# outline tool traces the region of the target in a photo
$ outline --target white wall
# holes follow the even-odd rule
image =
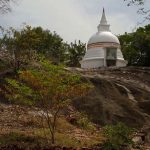
[[[127,63],[126,61],[121,59],[117,59],[116,66],[119,67],[124,67],[128,64]]]
[[[117,52],[117,59],[124,59],[122,53],[120,49],[118,47]]]
[[[96,47],[98,48],[94,47],[96,48],[91,48],[87,50],[85,55],[82,61],[81,62],[81,68],[85,68],[89,69],[102,67],[106,66],[106,48]],[[117,59],[116,66],[119,67],[123,67],[127,65],[127,63],[124,59],[121,51],[118,47],[117,52]]]
[[[104,49],[102,48],[91,48],[87,50],[85,55],[83,59],[86,60],[84,59],[88,59],[91,58],[89,59],[94,58],[96,57],[97,59],[97,57],[102,58],[104,58]]]
[[[93,59],[89,60],[83,60],[81,63],[81,68],[89,69],[103,67],[104,65],[104,59]]]

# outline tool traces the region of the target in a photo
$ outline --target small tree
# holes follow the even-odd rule
[[[86,45],[79,40],[77,44],[76,40],[75,42],[70,44],[68,51],[68,60],[67,65],[71,66],[72,67],[79,67],[80,65],[80,61],[81,61],[83,56],[85,55],[86,49]]]
[[[38,57],[37,56],[36,50],[31,47],[33,44],[37,44],[39,41],[38,42],[38,37],[31,31],[31,27],[30,26],[26,26],[20,31],[18,31],[11,27],[12,28],[7,29],[7,30],[1,27],[0,28],[0,32],[1,30],[2,37],[0,40],[0,53],[6,53],[7,55],[7,59],[5,56],[5,61],[9,61],[11,65],[12,68],[16,71],[17,71],[23,67],[27,66],[27,64],[32,63],[30,62],[34,60]]]
[[[88,83],[83,83],[78,75],[71,75],[70,73],[66,73],[63,69],[64,68],[52,65],[51,65],[46,61],[45,61],[40,63],[43,64],[38,69],[33,69],[25,71],[21,71],[19,74],[19,82],[12,80],[7,79],[7,82],[14,88],[11,92],[9,87],[9,91],[10,95],[9,98],[14,100],[15,98],[15,101],[20,103],[19,99],[21,98],[24,103],[38,106],[43,110],[42,114],[46,121],[48,128],[50,132],[51,140],[52,144],[56,143],[55,142],[55,136],[57,124],[57,121],[60,115],[60,111],[66,107],[69,103],[71,99],[75,97],[84,95],[88,92],[91,87]]]
[[[121,43],[122,51],[125,58],[128,62],[128,65],[146,66],[150,66],[150,50],[149,52],[150,46],[150,37],[149,39],[150,31],[150,25],[146,25],[145,27],[139,27],[135,32],[131,33],[125,33],[124,35],[120,35],[119,38],[119,39]]]
[[[125,145],[128,146],[132,143],[131,135],[133,131],[134,130],[128,127],[124,124],[123,123],[119,123],[115,125],[109,125],[104,128],[104,134],[107,140],[104,146],[104,149],[107,150],[119,150],[123,148],[121,147]]]

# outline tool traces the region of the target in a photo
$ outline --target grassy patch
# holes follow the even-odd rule
[[[10,133],[5,135],[1,135],[0,138],[0,144],[8,144],[17,143],[15,142],[20,143],[35,144],[37,144],[39,142],[37,137],[26,136],[26,135],[18,133],[12,132]]]
[[[56,138],[56,145],[70,147],[76,148],[87,147],[92,147],[93,145],[103,143],[104,139],[102,135],[99,133],[94,133],[94,134],[90,132],[85,130],[81,130],[79,129],[80,132],[82,132],[78,134],[74,131],[76,130],[69,130],[71,131],[67,133],[67,129],[64,129],[64,132],[60,131],[62,132],[57,131],[55,138]],[[44,139],[48,142],[46,143],[50,143],[51,139],[50,138],[50,134],[49,129],[39,129],[35,131],[35,136],[38,136],[42,138],[46,138]]]
[[[66,131],[71,130],[75,129],[75,126],[74,126],[67,121],[66,120],[66,119],[62,117],[58,119],[57,126],[58,130],[64,130],[62,131],[68,130]]]
[[[68,135],[61,133],[57,133],[56,136],[56,141],[57,145],[69,147],[79,147],[80,145],[79,141],[76,139]]]
[[[99,144],[101,140],[100,137],[95,137],[83,138],[79,139],[76,137],[72,135],[68,135],[61,133],[57,133],[56,135],[56,139],[57,145],[59,145],[69,147],[79,148],[84,147],[90,147],[96,144]]]

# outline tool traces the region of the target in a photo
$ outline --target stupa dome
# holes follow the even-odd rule
[[[119,40],[110,30],[110,26],[107,22],[104,9],[103,10],[102,17],[100,23],[97,28],[99,28],[98,29],[97,33],[92,36],[89,40],[87,44],[87,50],[81,62],[81,68],[90,69],[104,67],[110,67],[114,66],[118,67],[122,67],[126,66],[127,62],[124,59],[121,50],[121,48]]]
[[[90,44],[102,43],[106,43],[107,42],[120,44],[119,40],[118,39],[115,35],[108,31],[103,31],[105,32],[98,32],[91,37],[88,42],[88,46]]]

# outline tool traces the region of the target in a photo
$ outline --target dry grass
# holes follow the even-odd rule
[[[77,148],[84,147],[90,147],[96,144],[103,143],[104,139],[105,140],[103,136],[100,132],[91,132],[90,130],[80,129],[75,126],[72,125],[65,120],[63,117],[59,119],[58,122],[56,137],[56,145],[64,146],[69,147],[73,147]],[[48,128],[43,128],[45,129],[40,128],[42,129],[37,129],[34,131],[34,135],[39,137],[44,138],[48,141],[50,142],[51,141],[50,137],[50,133]]]
[[[31,109],[27,110],[26,108],[21,108],[18,106],[12,105],[10,106],[4,105],[0,107],[4,109],[1,113],[0,111],[1,116],[0,121],[0,142],[3,143],[8,143],[12,141],[15,142],[19,141],[21,142],[25,141],[26,142],[28,138],[36,144],[38,141],[38,143],[43,141],[41,140],[44,139],[45,143],[49,142],[50,143],[51,142],[50,138],[50,134],[49,130],[46,125],[46,122],[41,120],[40,117],[31,115],[31,114],[27,112]],[[92,131],[84,129],[81,129],[67,122],[64,116],[61,116],[58,121],[57,123],[56,144],[61,146],[74,147],[82,147],[91,146],[95,144],[100,143],[103,139],[103,138],[100,133],[95,133]]]

